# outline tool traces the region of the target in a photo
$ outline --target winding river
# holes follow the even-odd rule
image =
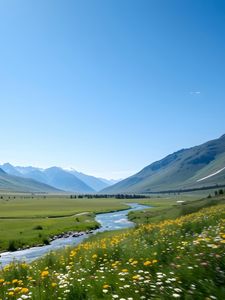
[[[72,237],[72,236],[64,238],[58,238],[54,240],[48,245],[38,247],[34,247],[23,250],[12,252],[5,252],[0,254],[0,267],[8,264],[13,261],[23,261],[30,262],[42,256],[51,251],[59,249],[65,247],[65,246],[76,245],[80,243],[84,240],[88,238],[91,234],[95,234],[100,232],[123,229],[133,227],[135,223],[128,221],[128,213],[131,211],[142,210],[150,207],[148,206],[135,203],[125,203],[131,207],[121,211],[106,213],[97,214],[95,218],[98,223],[100,223],[101,227],[95,230],[90,234],[84,234],[78,237]]]

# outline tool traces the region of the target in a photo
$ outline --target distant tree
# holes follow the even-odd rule
[[[220,189],[219,191],[219,195],[223,195],[224,193],[223,189]]]

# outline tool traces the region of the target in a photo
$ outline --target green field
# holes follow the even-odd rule
[[[75,247],[53,252],[31,264],[21,263],[13,263],[0,271],[0,299],[20,299],[49,300],[57,299],[72,300],[76,299],[81,300],[117,299],[134,300],[148,299],[159,300],[176,299],[193,300],[224,300],[225,290],[225,196],[219,196],[214,198],[196,199],[189,197],[181,204],[177,202],[179,198],[170,199],[160,198],[139,200],[155,206],[142,212],[133,212],[129,214],[138,224],[137,228],[114,232],[105,232],[92,237],[85,242]]]
[[[173,219],[185,215],[199,211],[202,208],[220,204],[225,204],[225,196],[207,198],[194,195],[192,197],[188,196],[178,196],[174,198],[165,198],[153,199],[149,201],[142,201],[143,204],[149,204],[153,206],[152,208],[142,211],[135,211],[129,213],[129,220],[137,224],[137,225],[142,224],[148,224],[149,222],[153,223],[169,219]]]
[[[0,200],[0,251],[9,250],[15,250],[41,244],[47,244],[52,236],[71,231],[83,231],[96,228],[98,225],[94,218],[96,213],[106,212],[115,210],[126,209],[127,207],[126,202],[137,202],[149,205],[154,207],[143,213],[137,212],[130,216],[131,220],[138,223],[139,216],[142,216],[141,223],[143,216],[148,216],[153,211],[155,212],[163,210],[168,210],[177,205],[177,201],[181,199],[191,202],[199,198],[199,196],[173,196],[173,198],[166,197],[162,197],[139,199],[125,199],[105,198],[95,199],[81,198],[71,199],[70,196],[35,196],[13,195],[3,195]],[[85,212],[87,214],[78,215]]]
[[[126,209],[127,207],[126,202],[137,202],[152,206],[152,208],[144,212],[136,212],[130,214],[130,219],[136,223],[141,223],[148,222],[149,218],[158,213],[161,216],[169,216],[171,209],[175,207],[179,209],[177,202],[181,200],[188,203],[199,199],[200,195],[176,195],[167,197],[164,195],[151,198],[137,199],[127,199],[105,198],[94,199],[82,198],[71,199],[70,196],[31,196],[10,194],[12,195],[2,195],[0,199],[0,251],[9,250],[14,250],[30,246],[48,243],[52,236],[71,231],[83,231],[95,228],[99,225],[94,220],[96,213],[106,212],[115,210]],[[86,214],[80,215],[78,214],[86,212]],[[174,217],[179,215],[172,215]],[[155,218],[158,220],[161,218]]]
[[[23,248],[29,246],[48,243],[50,237],[68,231],[82,231],[95,228],[99,225],[94,221],[95,213],[124,209],[127,208],[125,201],[112,198],[110,199],[89,199],[85,198],[81,199],[70,199],[69,196],[59,197],[36,197],[10,196],[4,195],[2,200],[0,198],[0,251],[7,250],[14,250],[18,248]],[[87,211],[87,214],[79,215],[79,214]]]
[[[80,199],[72,199],[68,196],[66,197],[49,197],[45,198],[41,197],[28,197],[26,198],[16,197],[16,199],[5,197],[4,199],[0,199],[0,218],[26,218],[49,217],[61,217],[70,216],[78,213],[87,211],[92,212],[102,212],[121,209],[127,208],[127,205],[121,204],[127,202],[122,200],[113,198],[93,199],[84,198]]]

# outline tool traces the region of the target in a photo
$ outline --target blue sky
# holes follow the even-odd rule
[[[21,165],[73,167],[80,171],[109,178],[122,178],[128,176],[154,161],[181,148],[189,147],[220,136],[225,133],[225,2],[221,0],[148,0],[144,1],[120,0],[72,0],[62,1],[56,0],[22,1],[2,0],[0,6],[0,101],[1,123],[0,137],[1,141],[0,154],[0,161]]]

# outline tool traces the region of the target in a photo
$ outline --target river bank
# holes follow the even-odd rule
[[[97,224],[101,224],[99,228],[95,230],[90,230],[87,232],[82,232],[82,234],[78,232],[71,232],[71,234],[66,233],[60,237],[55,237],[48,245],[33,247],[25,249],[12,252],[5,252],[1,253],[0,258],[0,263],[2,267],[8,264],[13,261],[23,261],[30,262],[40,257],[49,252],[68,246],[74,246],[80,243],[86,239],[91,235],[100,232],[116,230],[133,227],[135,223],[128,221],[128,215],[129,211],[142,210],[150,207],[149,206],[136,203],[127,203],[131,208],[116,211],[114,212],[101,213],[96,215],[95,220]]]

